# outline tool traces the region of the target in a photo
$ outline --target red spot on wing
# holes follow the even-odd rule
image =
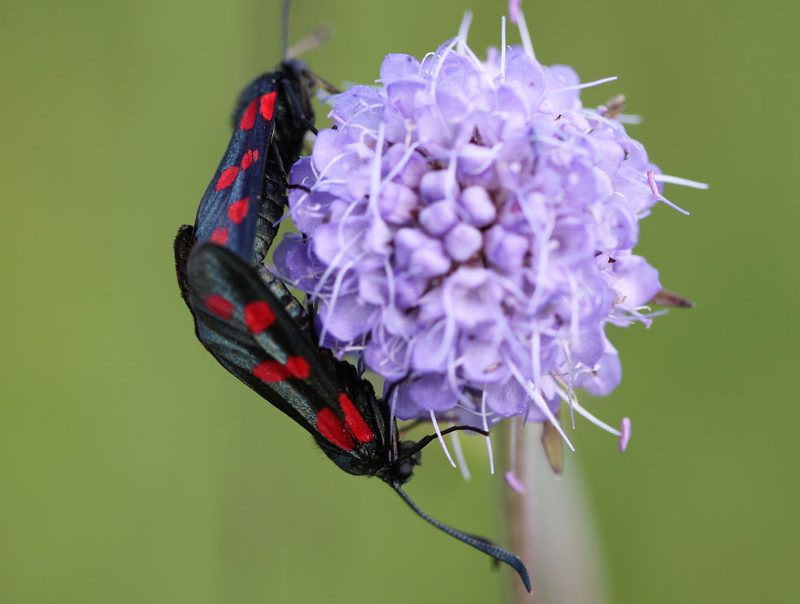
[[[359,442],[364,443],[374,440],[375,436],[373,432],[349,397],[344,393],[339,394],[339,403],[344,413],[346,426],[348,430]]]
[[[295,378],[304,379],[310,376],[310,365],[303,357],[289,357],[287,360],[286,367],[290,374]]]
[[[330,407],[324,407],[318,414],[316,420],[316,428],[319,433],[330,442],[345,451],[350,451],[354,449],[355,444],[352,438],[345,429],[341,421]]]
[[[285,367],[276,361],[264,361],[253,368],[252,372],[256,377],[265,382],[271,383],[283,381],[287,377],[287,373]]]
[[[248,130],[252,129],[255,124],[257,113],[257,104],[255,98],[246,109],[242,115],[239,126],[243,130]]]
[[[257,334],[262,332],[274,323],[275,319],[275,315],[269,306],[265,301],[254,301],[244,306],[244,319],[252,334]]]
[[[227,244],[229,233],[227,228],[223,227],[219,227],[215,229],[210,237],[210,241],[216,244],[223,246]]]
[[[238,174],[239,170],[239,166],[231,166],[223,170],[216,184],[216,190],[219,191],[229,187],[234,183]]]
[[[292,377],[300,379],[307,378],[310,374],[310,368],[307,361],[301,357],[289,357],[285,366],[274,360],[263,361],[253,368],[252,372],[256,377],[265,382],[272,383],[279,382]]]
[[[253,149],[253,161],[257,161],[260,155],[259,150],[257,149]]]
[[[204,305],[211,313],[224,320],[230,320],[233,314],[234,307],[233,304],[221,295],[211,294],[206,297],[204,301]]]
[[[228,216],[234,224],[239,224],[244,220],[248,213],[249,209],[249,198],[243,198],[231,204],[228,209]]]
[[[252,150],[248,150],[244,155],[241,162],[241,169],[246,170],[250,167],[257,157],[257,151]]]
[[[274,111],[274,107],[276,98],[276,94],[274,91],[264,95],[260,97],[260,112],[263,118],[268,121],[272,119]]]

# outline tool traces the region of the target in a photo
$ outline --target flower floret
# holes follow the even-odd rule
[[[525,48],[490,49],[486,60],[479,61],[460,36],[421,59],[395,53],[384,58],[377,86],[356,86],[331,99],[333,127],[319,132],[311,156],[300,160],[291,170],[290,212],[302,236],[286,238],[276,253],[276,263],[287,278],[319,302],[319,329],[323,342],[341,352],[355,353],[389,384],[397,383],[394,411],[402,420],[441,412],[478,425],[512,416],[543,422],[564,402],[573,402],[575,387],[604,396],[618,385],[621,375],[619,356],[606,336],[606,326],[650,321],[641,309],[661,288],[657,271],[633,251],[639,237],[638,223],[661,197],[658,169],[609,108],[586,109],[580,100],[582,85],[575,71],[564,65],[543,66]]]

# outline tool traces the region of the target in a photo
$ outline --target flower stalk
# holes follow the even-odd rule
[[[524,428],[512,420],[504,423],[500,431],[503,449],[509,452],[515,466],[512,480],[516,482],[515,488],[507,484],[509,478],[505,481],[499,481],[505,508],[504,521],[506,525],[506,532],[510,550],[520,557],[530,572],[533,584],[533,590],[530,594],[512,573],[508,573],[511,596],[510,601],[514,604],[536,604],[540,602],[539,578],[535,566],[535,536],[533,523],[534,517],[531,507],[533,499],[525,494],[526,476],[531,453],[528,449],[528,439]]]

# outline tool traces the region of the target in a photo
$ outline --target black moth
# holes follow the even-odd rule
[[[234,132],[225,155],[201,202],[194,226],[182,225],[173,244],[180,291],[194,318],[196,336],[212,355],[231,373],[306,429],[333,463],[352,475],[376,476],[386,482],[423,519],[453,537],[514,568],[529,591],[531,586],[527,569],[519,558],[485,538],[461,532],[425,514],[400,487],[411,478],[414,466],[419,464],[421,450],[437,436],[431,435],[416,442],[402,441],[386,401],[377,397],[370,383],[348,362],[335,359],[330,352],[317,346],[313,325],[302,305],[294,298],[281,281],[261,265],[286,202],[287,169],[298,159],[306,132],[313,129],[310,102],[317,80],[300,61],[284,61],[275,71],[258,77],[242,92],[234,114]],[[453,426],[442,434],[458,430],[483,431],[467,426]]]

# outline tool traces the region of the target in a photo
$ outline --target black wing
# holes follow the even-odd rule
[[[200,202],[195,223],[195,236],[198,242],[212,241],[231,250],[250,264],[260,262],[262,258],[257,257],[254,244],[260,215],[264,201],[263,197],[265,172],[275,130],[274,114],[278,91],[278,83],[274,74],[266,74],[249,86],[251,97],[235,116],[233,133],[227,149],[215,174]]]
[[[310,432],[329,457],[344,470],[354,474],[373,474],[386,464],[388,453],[386,411],[376,398],[369,384],[357,376],[354,368],[346,361],[337,361],[314,345],[296,320],[286,311],[285,287],[269,273],[249,265],[231,251],[213,243],[195,245],[188,257],[188,265],[184,271],[185,296],[195,318],[197,336],[201,342],[226,369]],[[290,296],[290,311],[297,302]]]

